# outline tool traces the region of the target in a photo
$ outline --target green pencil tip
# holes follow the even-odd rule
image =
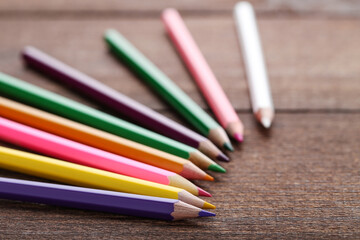
[[[208,170],[214,171],[217,172],[226,173],[226,170],[222,167],[219,165],[215,163],[216,164],[210,164],[212,165],[208,166]]]
[[[230,151],[234,151],[234,149],[230,142],[225,142],[227,143],[223,143],[225,144],[223,145],[225,149]]]

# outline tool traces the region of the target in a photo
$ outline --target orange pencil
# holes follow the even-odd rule
[[[174,172],[186,178],[200,178],[206,180],[213,180],[213,178],[200,169],[190,161],[161,151],[108,133],[64,118],[27,106],[5,98],[0,97],[0,115],[13,120],[69,139],[119,155],[123,156]]]

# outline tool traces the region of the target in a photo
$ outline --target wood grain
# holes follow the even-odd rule
[[[360,150],[358,146],[360,139],[360,114],[338,114],[278,114],[273,128],[270,133],[263,132],[254,122],[251,114],[240,114],[247,127],[246,140],[231,156],[233,160],[229,163],[223,164],[229,171],[225,174],[215,174],[216,182],[212,183],[200,181],[195,182],[212,193],[213,197],[209,200],[217,206],[215,218],[200,220],[192,220],[169,223],[132,217],[127,217],[104,213],[99,213],[1,200],[0,227],[0,236],[7,238],[75,238],[98,239],[102,238],[143,239],[153,239],[165,235],[170,239],[178,239],[178,234],[182,234],[182,239],[212,239],[216,238],[227,239],[252,238],[314,238],[318,239],[343,238],[354,239],[360,237],[360,178],[359,174],[360,164]],[[23,177],[21,175],[2,170],[0,176],[15,177]]]
[[[2,20],[0,26],[3,32],[0,50],[0,69],[4,72],[79,100],[77,95],[64,90],[62,86],[54,84],[46,78],[39,77],[32,71],[23,67],[19,55],[22,48],[27,45],[32,45],[40,49],[120,91],[157,110],[164,110],[168,107],[154,95],[140,80],[135,77],[116,59],[108,51],[102,37],[104,30],[111,27],[119,30],[196,101],[203,107],[207,107],[194,83],[165,34],[163,26],[159,19],[103,20],[70,20],[61,19],[57,20]],[[309,110],[334,109],[355,110],[360,109],[360,87],[359,80],[360,70],[358,62],[360,58],[360,49],[357,45],[360,41],[360,22],[356,20],[327,20],[294,18],[296,19],[264,19],[259,22],[276,110]],[[228,17],[211,17],[207,18],[189,17],[185,19],[190,30],[224,89],[230,100],[237,110],[249,111],[250,107],[243,64],[234,29],[232,18]]]
[[[130,1],[126,0],[101,0],[103,1],[91,0],[84,1],[80,0],[51,0],[53,1],[41,0],[24,1],[20,0],[2,0],[0,3],[0,12],[10,15],[18,13],[33,13],[32,16],[40,13],[48,16],[55,15],[50,13],[58,13],[72,15],[75,13],[105,16],[109,14],[116,16],[147,15],[158,15],[162,9],[169,7],[174,7],[186,14],[228,14],[238,0],[224,0],[220,1],[214,0],[196,0],[198,1],[184,0],[180,1],[174,0],[170,0],[166,1],[158,0],[149,1],[135,0]],[[253,4],[257,11],[262,14],[299,15],[305,15],[322,16],[326,15],[337,16],[360,16],[360,2],[356,0],[256,0],[248,0]]]

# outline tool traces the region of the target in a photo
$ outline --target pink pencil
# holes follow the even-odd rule
[[[209,193],[197,187],[192,183],[181,176],[175,173],[152,166],[142,163],[92,147],[73,141],[21,124],[4,118],[0,117],[0,139],[53,157],[62,159],[71,162],[116,173],[125,175],[162,184],[182,188],[196,195],[211,196]]]
[[[197,83],[202,92],[221,125],[228,133],[231,136],[239,142],[243,142],[243,133],[244,129],[243,125],[216,78],[200,51],[178,12],[174,9],[167,9],[163,11],[162,19],[169,34],[176,47]]]

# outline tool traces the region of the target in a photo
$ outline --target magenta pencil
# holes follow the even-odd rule
[[[223,90],[216,78],[196,44],[178,12],[174,9],[167,9],[163,11],[162,18],[168,33],[174,43],[176,48],[179,52],[185,63],[202,92],[215,115],[222,126],[228,133],[231,136],[238,141],[242,143],[244,129],[243,125]]]
[[[172,172],[139,162],[108,152],[73,141],[15,122],[4,118],[0,117],[0,139],[35,151],[44,154],[67,161],[83,165],[108,171],[116,173],[149,181],[181,188],[187,190],[195,195],[212,196],[199,188],[189,181],[177,174]]]

